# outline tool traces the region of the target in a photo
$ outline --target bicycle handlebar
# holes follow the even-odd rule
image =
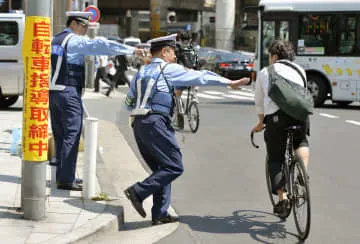
[[[251,140],[251,142],[254,148],[255,147],[257,149],[260,147],[258,145],[254,143],[254,133],[255,132],[251,131],[251,136],[250,134]]]

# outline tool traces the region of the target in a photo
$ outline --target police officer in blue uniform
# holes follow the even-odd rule
[[[51,123],[56,149],[56,158],[57,170],[56,177],[58,189],[75,190],[82,191],[81,181],[75,182],[75,174],[78,149],[82,126],[83,111],[81,94],[84,87],[85,79],[84,57],[87,55],[107,55],[111,56],[115,54],[122,55],[134,53],[134,48],[114,42],[101,39],[90,39],[85,36],[89,23],[89,16],[92,14],[87,12],[72,11],[66,13],[68,17],[66,29],[54,37],[52,41],[51,66],[52,73],[49,88],[49,100],[51,119]]]
[[[176,63],[175,48],[176,33],[168,36],[157,38],[150,41],[151,45],[151,51],[153,58],[151,63],[142,67],[133,79],[130,85],[130,89],[125,100],[125,104],[131,112],[132,122],[135,137],[139,150],[145,161],[153,172],[148,178],[129,187],[124,192],[127,197],[131,202],[133,206],[142,217],[146,217],[146,213],[142,205],[143,200],[151,195],[153,196],[152,219],[152,225],[174,222],[178,220],[176,217],[169,215],[168,210],[170,204],[171,186],[171,182],[183,173],[182,155],[178,144],[176,140],[174,130],[171,123],[171,117],[173,112],[174,100],[174,87],[183,86],[193,86],[216,85],[230,86],[235,89],[250,82],[249,78],[244,78],[240,80],[232,81],[218,75],[209,71],[204,71],[189,70]]]

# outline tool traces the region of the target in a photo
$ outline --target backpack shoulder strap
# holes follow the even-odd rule
[[[292,68],[297,71],[301,78],[302,78],[304,85],[305,88],[307,88],[307,84],[306,79],[302,73],[297,66],[296,66],[289,62],[283,61],[277,61],[277,63],[280,63]]]

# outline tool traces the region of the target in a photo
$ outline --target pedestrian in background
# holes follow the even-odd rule
[[[51,118],[51,124],[55,142],[57,171],[56,176],[57,185],[58,189],[75,190],[82,191],[81,181],[75,181],[76,164],[80,137],[82,128],[83,111],[81,95],[84,88],[85,78],[84,57],[87,55],[112,55],[116,54],[121,55],[129,54],[130,55],[134,53],[134,48],[121,44],[101,39],[90,39],[85,36],[87,32],[91,13],[87,12],[72,11],[65,13],[68,17],[65,30],[54,37],[52,41],[51,66],[51,80],[49,88],[49,103]]]
[[[102,55],[103,56],[97,56],[97,57],[99,64],[97,68],[96,76],[94,82],[95,90],[93,91],[98,92],[99,92],[100,88],[100,79],[104,82],[109,86],[108,89],[105,94],[107,96],[109,96],[114,87],[113,81],[109,78],[108,69],[108,63],[109,65],[108,58],[110,57],[106,56]]]
[[[126,189],[124,193],[131,201],[133,206],[142,217],[146,217],[146,213],[141,203],[151,195],[153,196],[152,217],[152,225],[174,222],[178,220],[176,217],[169,215],[168,210],[170,204],[171,186],[171,182],[183,173],[182,155],[180,149],[176,140],[174,130],[171,124],[171,117],[173,112],[174,102],[174,86],[217,85],[230,86],[237,89],[240,85],[245,85],[249,83],[249,78],[244,78],[240,80],[232,81],[218,75],[212,72],[206,71],[187,70],[183,66],[176,63],[175,48],[175,44],[176,34],[173,35],[157,38],[150,41],[151,45],[152,61],[150,64],[143,66],[135,76],[130,84],[130,89],[127,95],[125,103],[128,109],[132,110],[131,115],[134,119],[132,124],[135,138],[140,152],[145,161],[152,171],[152,174],[144,180],[133,185]]]
[[[125,55],[117,55],[114,60],[116,72],[115,75],[113,75],[111,79],[115,83],[115,87],[117,87],[119,85],[123,85],[127,84],[129,86],[130,81],[129,80],[125,72],[128,70],[128,63],[127,59]]]

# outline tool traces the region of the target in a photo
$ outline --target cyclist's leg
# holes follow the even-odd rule
[[[264,135],[268,157],[269,163],[269,170],[271,181],[272,188],[273,193],[278,195],[280,201],[286,198],[286,194],[284,191],[285,180],[282,171],[282,166],[284,162],[285,158],[286,142],[286,133],[284,129],[285,127],[283,121],[280,121],[281,119],[278,114],[275,114],[267,116],[266,121],[266,125]]]
[[[296,150],[297,155],[302,159],[306,170],[308,170],[309,156],[309,145],[308,140],[306,134],[307,128],[305,123],[304,122],[300,122],[301,127],[302,126],[300,130],[295,133],[294,138],[294,147]]]
[[[306,170],[308,170],[309,156],[309,147],[307,146],[302,146],[296,149],[296,151],[297,155],[302,159]]]

